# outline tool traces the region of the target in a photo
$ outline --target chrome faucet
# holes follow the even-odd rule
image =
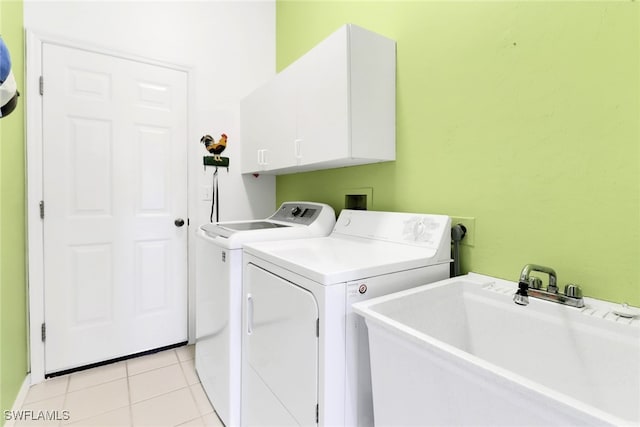
[[[564,289],[564,294],[558,292],[557,277],[555,271],[551,268],[534,264],[526,264],[522,270],[518,284],[518,289],[514,295],[513,299],[516,304],[525,305],[529,303],[528,296],[580,308],[585,306],[582,296],[582,292],[578,285],[571,284],[567,284]],[[536,277],[530,277],[531,271],[534,271],[548,274],[549,278],[548,285],[546,290],[541,289],[542,285],[542,281]]]

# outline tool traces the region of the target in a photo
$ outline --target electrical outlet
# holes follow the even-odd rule
[[[457,217],[451,216],[451,225],[462,224],[466,228],[466,232],[465,236],[460,243],[467,246],[473,247],[475,244],[475,217]]]

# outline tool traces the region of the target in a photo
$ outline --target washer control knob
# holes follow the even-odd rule
[[[302,209],[298,206],[292,208],[291,213],[293,216],[299,216],[302,211]]]

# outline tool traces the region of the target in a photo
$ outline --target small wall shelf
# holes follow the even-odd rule
[[[203,156],[203,162],[204,166],[226,167],[228,168],[229,166],[229,158],[227,157],[221,157],[221,160],[217,160],[212,156]]]

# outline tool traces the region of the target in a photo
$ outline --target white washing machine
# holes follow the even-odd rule
[[[350,309],[353,303],[449,277],[451,220],[448,216],[400,213],[342,210],[333,232],[327,237],[290,241],[247,243],[244,248],[243,290],[245,303],[243,311],[242,426],[275,426],[313,425],[330,426],[374,426],[366,323]]]
[[[195,359],[196,369],[204,389],[219,416],[226,426],[240,426],[241,370],[242,248],[243,243],[281,239],[298,239],[329,235],[335,223],[334,209],[325,204],[306,202],[288,202],[282,204],[278,210],[266,220],[223,222],[202,225],[197,232],[196,255],[196,342]]]

